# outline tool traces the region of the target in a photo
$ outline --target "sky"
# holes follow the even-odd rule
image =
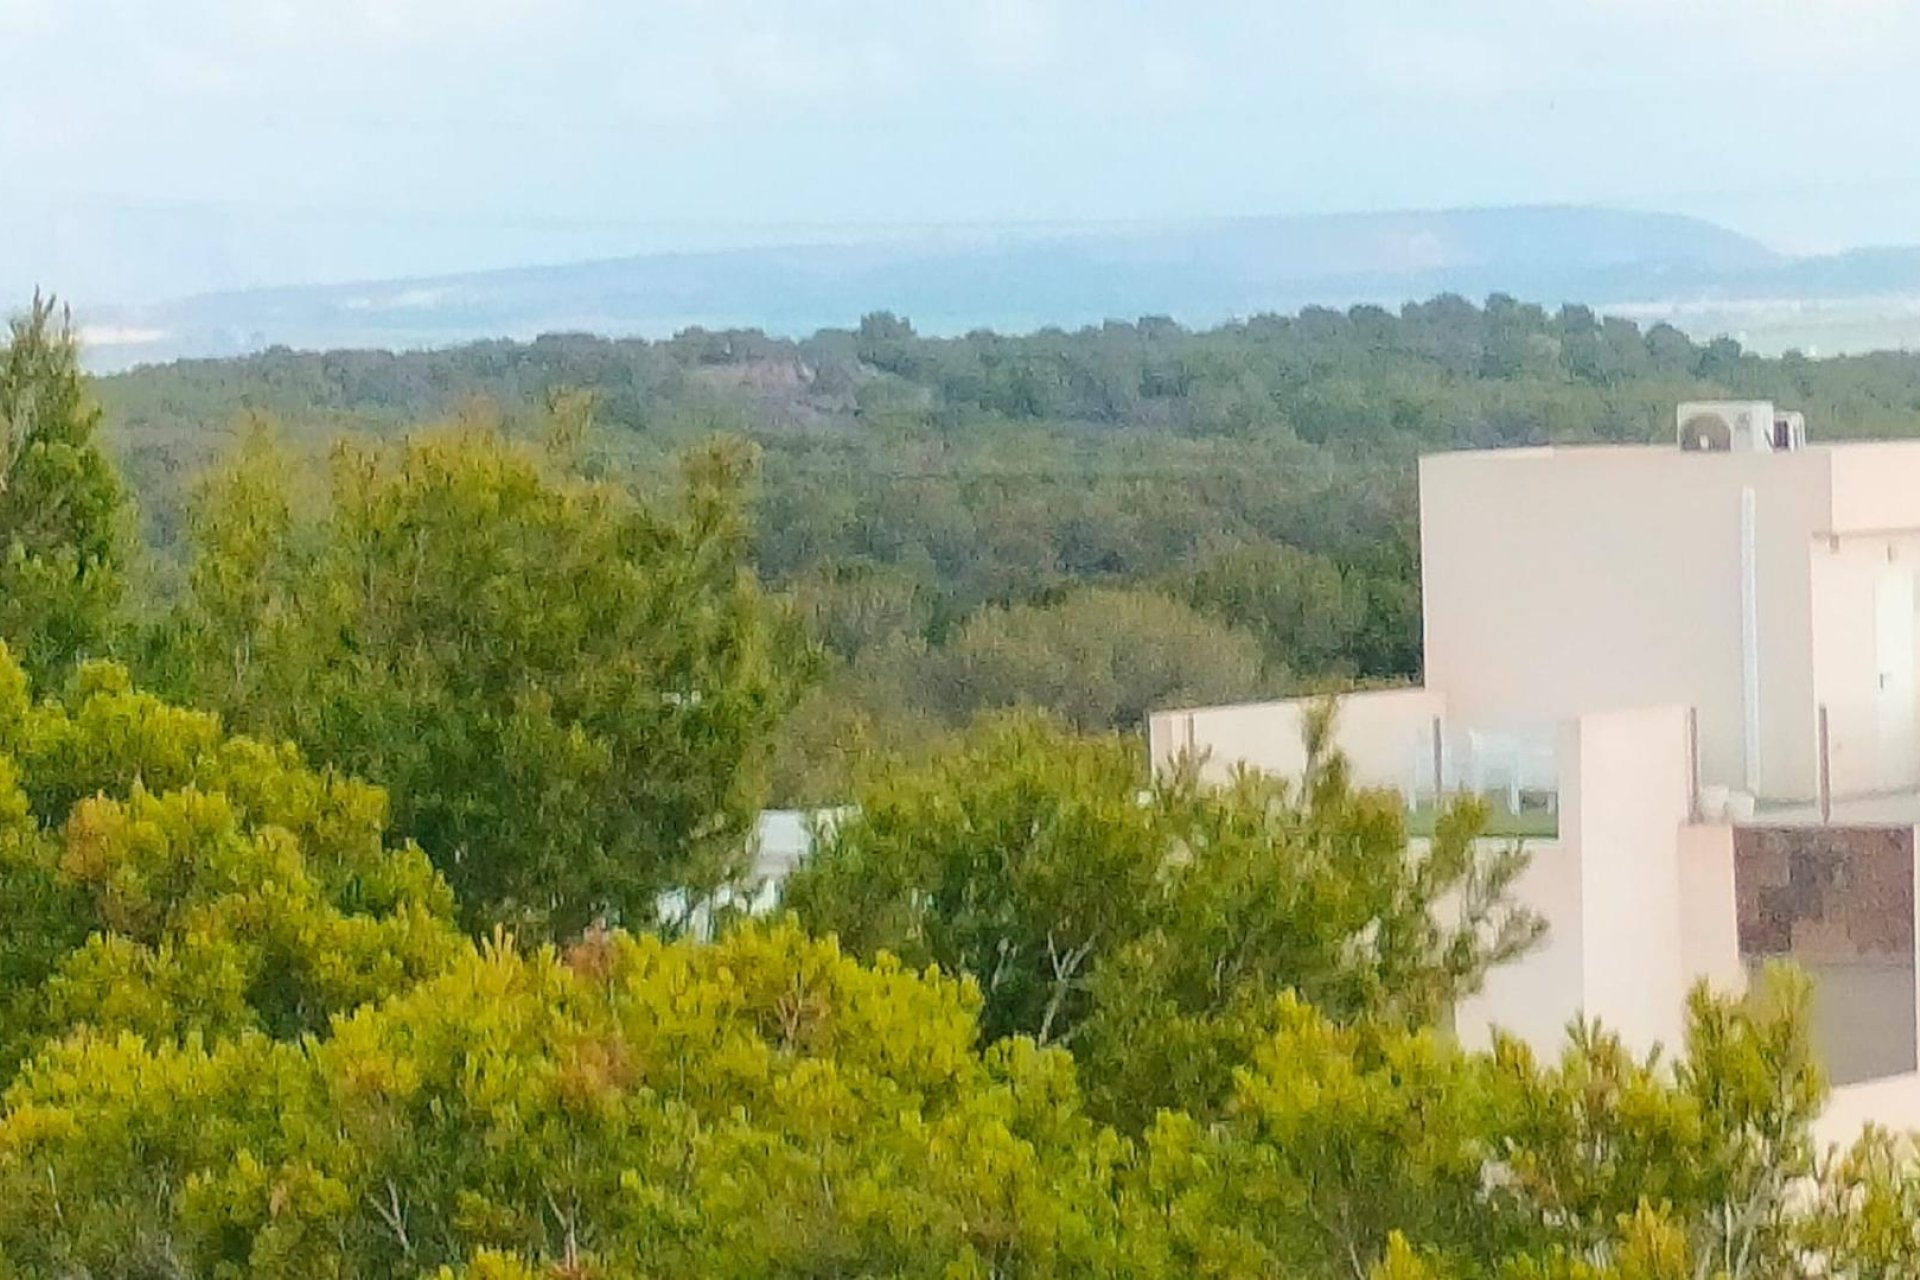
[[[403,276],[649,251],[810,240],[954,225],[1099,222],[1532,203],[1593,203],[1698,214],[1794,252],[1920,240],[1920,168],[1909,163],[1920,98],[1920,4],[1890,0],[781,0],[0,0],[0,292],[45,285],[86,300],[126,302],[251,285]]]

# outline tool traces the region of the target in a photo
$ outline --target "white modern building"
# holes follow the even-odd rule
[[[1594,1015],[1642,1047],[1680,1041],[1686,992],[1699,978],[1735,990],[1769,957],[1789,957],[1816,977],[1815,1033],[1836,1089],[1824,1131],[1841,1139],[1867,1121],[1920,1128],[1920,992],[1915,979],[1915,824],[1920,822],[1920,627],[1920,442],[1808,445],[1800,418],[1759,402],[1681,405],[1673,446],[1520,449],[1430,456],[1419,466],[1426,686],[1344,698],[1336,733],[1361,782],[1401,790],[1416,813],[1463,789],[1487,797],[1498,829],[1525,837],[1534,856],[1520,893],[1551,927],[1542,949],[1498,973],[1455,1017],[1463,1040],[1483,1043],[1497,1026],[1552,1049],[1575,1013]],[[1150,718],[1156,768],[1192,753],[1214,772],[1243,765],[1288,774],[1300,768],[1302,702],[1170,710]]]

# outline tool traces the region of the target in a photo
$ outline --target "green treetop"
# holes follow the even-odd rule
[[[743,506],[749,460],[720,446],[688,455],[678,498],[649,507],[619,489],[555,471],[537,451],[482,430],[427,435],[392,447],[337,446],[324,516],[303,522],[288,492],[290,465],[256,437],[203,494],[188,594],[158,666],[168,684],[252,732],[291,738],[315,758],[381,782],[392,795],[396,826],[431,852],[472,922],[510,921],[567,936],[599,916],[647,924],[663,892],[708,892],[737,873],[771,731],[797,693],[810,651],[762,595],[746,562],[750,536]]]
[[[34,674],[58,679],[81,657],[104,654],[123,587],[126,526],[121,485],[96,439],[100,416],[79,366],[77,343],[66,312],[37,294],[27,312],[11,321],[6,345],[0,348],[0,633]]]
[[[1110,1117],[1141,1124],[1161,1105],[1208,1111],[1225,1098],[1232,1065],[1265,1030],[1271,996],[1291,988],[1340,1017],[1378,1015],[1415,1025],[1436,1020],[1495,964],[1524,950],[1539,934],[1538,921],[1506,900],[1523,861],[1517,850],[1481,848],[1473,811],[1452,814],[1425,852],[1411,853],[1398,801],[1350,788],[1343,760],[1327,749],[1327,720],[1316,720],[1307,776],[1295,785],[1247,775],[1225,788],[1200,787],[1189,773],[1148,787],[1136,745],[1120,738],[1079,738],[1031,715],[987,720],[925,764],[881,768],[856,792],[856,812],[826,833],[820,850],[786,881],[784,902],[813,930],[834,933],[863,956],[885,951],[973,976],[984,992],[983,1029],[991,1037],[1021,1034],[1074,1048],[1093,1098]]]

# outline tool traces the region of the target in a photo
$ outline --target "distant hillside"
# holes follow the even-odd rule
[[[1544,302],[1705,296],[1724,286],[1812,269],[1720,227],[1680,216],[1577,207],[1526,208],[1269,218],[1044,232],[994,229],[855,244],[806,245],[621,259],[356,285],[248,291],[87,314],[93,362],[102,370],[179,357],[239,354],[269,347],[406,349],[565,331],[659,337],[689,327],[752,327],[795,337],[882,308],[910,316],[922,333],[955,334],[982,327],[1015,332],[1161,314],[1193,325],[1313,304],[1397,303],[1449,291],[1477,298],[1497,291]]]

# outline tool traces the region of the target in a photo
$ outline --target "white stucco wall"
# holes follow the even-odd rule
[[[1580,860],[1583,934],[1584,1009],[1641,1050],[1660,1043],[1673,1050],[1683,1042],[1685,998],[1695,976],[1687,970],[1679,835],[1692,807],[1687,784],[1688,743],[1685,708],[1673,707],[1589,714],[1568,727],[1562,755],[1562,837],[1572,842]]]
[[[1841,534],[1863,534],[1910,530],[1920,525],[1920,441],[1907,440],[1834,445],[1825,451],[1829,458],[1832,494],[1832,531]]]
[[[1811,548],[1810,570],[1812,589],[1815,702],[1827,706],[1831,787],[1836,796],[1870,794],[1877,790],[1875,588],[1886,563],[1886,546],[1877,540],[1851,539],[1844,541],[1820,539]]]
[[[1675,1052],[1684,1041],[1685,997],[1698,980],[1728,993],[1744,990],[1745,972],[1739,952],[1731,827],[1690,824],[1686,710],[1669,707],[1592,714],[1562,725],[1559,755],[1562,812],[1558,840],[1528,843],[1533,860],[1516,887],[1516,898],[1546,921],[1549,933],[1537,950],[1492,974],[1481,993],[1461,1003],[1453,1019],[1457,1036],[1468,1048],[1486,1047],[1496,1027],[1523,1040],[1544,1056],[1560,1052],[1568,1023],[1581,1014],[1598,1019],[1640,1052],[1659,1044]]]
[[[1688,986],[1703,979],[1716,991],[1728,994],[1744,993],[1748,975],[1740,953],[1735,875],[1733,828],[1724,824],[1687,824],[1680,827],[1677,838],[1680,894],[1681,962]]]
[[[1819,1145],[1844,1147],[1856,1140],[1867,1125],[1872,1124],[1896,1132],[1920,1131],[1920,1074],[1907,1074],[1834,1089],[1825,1109],[1814,1125],[1814,1138]]]
[[[1884,578],[1897,573],[1920,578],[1920,537],[1913,534],[1857,533],[1816,539],[1812,548],[1810,569],[1813,592],[1814,698],[1828,710],[1831,781],[1834,795],[1843,798],[1909,788],[1920,783],[1920,748],[1920,699],[1916,699],[1905,717],[1909,747],[1893,754],[1899,765],[1883,759],[1877,593]],[[1920,644],[1912,645],[1908,655],[1908,689],[1920,688]]]
[[[1544,920],[1548,930],[1538,946],[1520,960],[1491,971],[1480,992],[1460,1002],[1453,1013],[1455,1036],[1464,1047],[1475,1050],[1490,1048],[1496,1028],[1522,1040],[1542,1057],[1556,1057],[1565,1044],[1568,1024],[1582,1005],[1584,984],[1581,873],[1579,858],[1567,840],[1532,840],[1524,843],[1531,861],[1515,887],[1514,898]]]
[[[1237,764],[1293,779],[1304,770],[1305,756],[1302,728],[1312,698],[1155,712],[1149,719],[1150,759],[1155,770],[1171,765],[1190,745],[1207,755],[1202,775],[1211,780],[1223,779]],[[1423,751],[1430,757],[1431,722],[1445,713],[1445,698],[1424,688],[1351,693],[1339,699],[1334,735],[1337,746],[1347,757],[1358,785],[1404,788]]]
[[[1813,535],[1830,525],[1830,449],[1779,455],[1685,454],[1668,447],[1521,450],[1433,455],[1420,461],[1426,683],[1445,694],[1455,716],[1484,722],[1555,720],[1608,708],[1674,704],[1700,708],[1702,774],[1707,781],[1738,785],[1743,775],[1741,534],[1741,490],[1755,492],[1760,677],[1763,684],[1761,778],[1764,795],[1812,797],[1815,758],[1808,558]]]

